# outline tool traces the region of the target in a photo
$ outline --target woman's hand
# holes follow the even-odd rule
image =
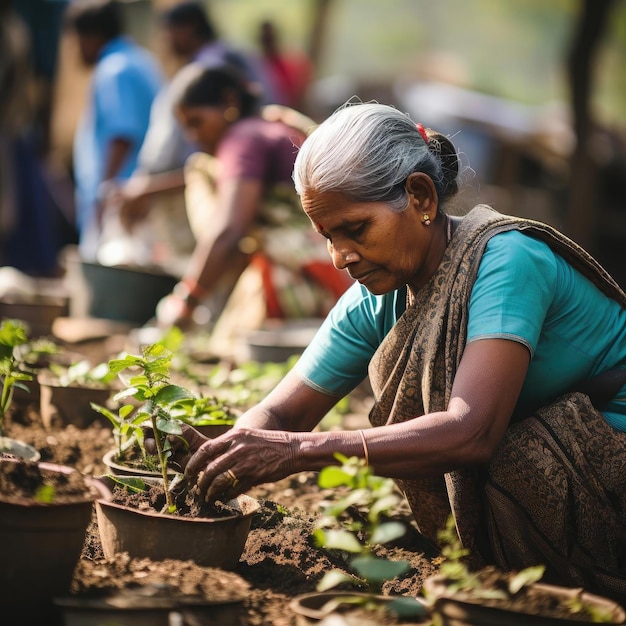
[[[245,492],[255,485],[279,480],[295,472],[297,444],[289,432],[281,431],[242,428],[232,429],[220,437],[205,441],[190,458],[186,464],[185,477],[189,480],[197,482],[201,497],[209,501],[234,497]]]
[[[167,462],[168,466],[178,471],[185,471],[189,460],[196,451],[207,441],[207,437],[204,436],[193,427],[182,423],[182,435],[168,435],[167,439],[170,445],[170,455]],[[143,428],[144,434],[144,446],[149,454],[156,454],[157,452],[153,429],[147,426]]]
[[[172,293],[161,299],[157,305],[156,310],[156,315],[157,325],[161,328],[169,328],[173,326],[177,326],[183,330],[186,330],[192,326],[194,319],[194,307],[184,300]]]

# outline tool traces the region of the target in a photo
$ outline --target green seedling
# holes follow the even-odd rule
[[[5,319],[0,326],[0,377],[2,381],[2,390],[0,398],[0,436],[4,436],[5,428],[5,417],[12,403],[14,390],[18,388],[29,392],[28,388],[24,383],[33,379],[33,375],[26,370],[22,362],[18,357],[19,347],[28,345],[28,329],[25,323],[18,320]]]
[[[479,602],[483,601],[501,603],[507,603],[517,596],[523,594],[527,588],[542,579],[545,571],[545,565],[531,566],[516,572],[506,573],[490,568],[484,570],[472,571],[466,562],[470,552],[462,544],[457,532],[454,518],[450,514],[445,528],[438,532],[438,540],[442,546],[441,555],[443,559],[439,572],[444,579],[447,593],[452,595],[460,593]],[[610,613],[588,602],[583,598],[581,588],[580,593],[565,602],[564,608],[573,615],[584,616],[586,621],[597,623],[605,623],[614,621]]]
[[[163,479],[166,498],[166,507],[168,512],[176,512],[176,507],[169,485],[167,461],[171,453],[170,435],[178,436],[182,434],[181,422],[171,411],[178,402],[195,398],[194,394],[189,390],[170,383],[170,370],[172,355],[162,344],[156,343],[144,348],[141,355],[126,355],[108,362],[108,368],[111,373],[118,376],[126,386],[112,398],[116,401],[132,398],[141,404],[137,409],[132,404],[122,405],[117,414],[92,403],[92,407],[107,417],[117,429],[120,449],[124,444],[120,443],[125,433],[130,431],[134,434],[128,441],[136,441],[142,446],[143,436],[142,426],[148,424],[152,427],[159,469]]]
[[[376,476],[363,460],[355,457],[349,458],[337,453],[336,458],[342,465],[325,467],[320,472],[318,480],[319,487],[333,489],[346,486],[349,490],[345,495],[325,507],[314,534],[316,544],[327,549],[343,551],[350,555],[348,562],[352,575],[336,569],[326,573],[317,586],[318,591],[325,591],[343,583],[353,583],[360,587],[366,586],[366,597],[345,595],[340,602],[376,605],[376,595],[380,593],[383,583],[407,572],[410,568],[409,562],[404,560],[395,561],[376,556],[375,547],[397,540],[405,534],[405,526],[399,522],[391,520],[388,516],[401,501],[392,479]],[[387,607],[398,614],[426,615],[424,607],[413,598],[398,597]],[[356,518],[348,514],[355,509],[360,513]]]
[[[56,363],[51,363],[49,367],[50,371],[57,377],[59,384],[64,387],[73,386],[96,387],[105,388],[109,386],[112,381],[116,379],[116,375],[110,371],[107,363],[101,363],[92,367],[88,360],[82,360],[65,367]]]

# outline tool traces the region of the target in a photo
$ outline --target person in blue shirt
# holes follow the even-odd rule
[[[101,219],[100,210],[107,195],[134,171],[139,153],[148,125],[152,103],[162,83],[160,67],[150,53],[123,34],[122,16],[117,2],[105,0],[89,0],[69,6],[66,16],[67,24],[76,33],[82,62],[94,68],[87,103],[75,135],[73,157],[76,188],[77,222],[79,233],[79,252],[83,260],[95,260],[99,242]]]
[[[315,229],[326,239],[335,267],[347,271],[355,283],[338,302],[296,365],[265,399],[242,416],[230,433],[209,441],[187,428],[183,434],[190,448],[175,456],[208,499],[229,496],[300,471],[315,471],[338,462],[334,454],[363,457],[379,475],[394,478],[408,500],[421,533],[434,542],[452,512],[461,541],[478,563],[493,563],[507,570],[545,564],[545,581],[587,588],[624,601],[626,594],[626,295],[589,254],[556,230],[539,222],[503,215],[481,204],[459,219],[446,212],[458,190],[459,159],[451,140],[414,122],[406,114],[386,105],[349,103],[330,116],[304,142],[295,161],[294,179],[304,210]],[[313,431],[326,412],[368,375],[375,399],[369,416],[373,428],[354,431]]]

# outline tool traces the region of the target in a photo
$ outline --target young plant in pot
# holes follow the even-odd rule
[[[5,319],[0,326],[0,376],[2,383],[0,399],[0,456],[8,455],[33,461],[39,460],[40,454],[35,448],[23,441],[7,437],[5,433],[7,414],[11,406],[15,389],[21,389],[28,392],[28,388],[24,383],[33,379],[32,374],[24,369],[16,355],[19,347],[25,345],[28,341],[26,325],[18,320]]]
[[[242,552],[251,524],[251,518],[260,503],[244,494],[226,502],[206,503],[199,497],[196,489],[179,480],[182,474],[171,475],[168,466],[172,437],[182,438],[183,431],[180,419],[173,414],[178,402],[196,398],[191,391],[170,383],[169,374],[172,354],[158,343],[145,347],[141,356],[129,355],[109,362],[109,369],[120,376],[126,386],[114,399],[130,398],[143,404],[137,408],[134,404],[123,405],[116,415],[102,407],[95,407],[117,423],[118,451],[129,445],[140,446],[144,455],[150,457],[143,445],[143,425],[151,428],[156,449],[155,462],[160,474],[158,478],[133,474],[126,476],[108,476],[101,479],[113,490],[113,501],[96,503],[99,529],[105,556],[110,557],[117,553],[127,552],[132,556],[161,560],[165,558],[190,559],[199,564],[230,569],[235,567]],[[122,439],[130,432],[131,436],[122,444]]]
[[[91,403],[93,402],[99,405],[105,404],[115,389],[116,375],[110,371],[107,363],[101,363],[93,367],[88,360],[80,360],[66,367],[56,363],[50,363],[49,367],[39,372],[37,378],[40,385],[40,411],[43,424],[47,428],[72,424],[80,428],[84,428],[99,420],[108,423],[101,415],[92,408]]]
[[[409,561],[395,561],[376,555],[376,547],[398,539],[406,533],[404,525],[387,517],[400,502],[392,480],[376,476],[363,459],[351,458],[336,454],[341,466],[329,466],[321,470],[318,481],[320,487],[332,489],[348,488],[347,492],[325,507],[314,536],[317,545],[328,550],[337,550],[348,554],[347,571],[337,569],[327,572],[318,584],[317,592],[296,597],[290,605],[297,616],[298,625],[313,624],[333,613],[349,614],[356,611],[389,612],[399,619],[410,619],[412,623],[419,623],[429,615],[424,602],[412,597],[381,595],[382,584],[410,570]],[[357,590],[345,590],[346,586],[356,586]],[[341,584],[343,590],[332,590]],[[357,624],[360,618],[357,613],[355,617]],[[356,516],[349,512],[358,511]]]
[[[2,540],[2,565],[0,569],[0,604],[2,608],[3,623],[20,624],[50,623],[53,598],[58,595],[69,593],[73,572],[81,553],[88,524],[91,520],[93,502],[98,498],[105,500],[110,496],[108,489],[94,478],[82,474],[70,467],[48,463],[40,463],[11,458],[0,458],[0,536]]]
[[[579,589],[541,583],[545,568],[542,564],[514,572],[503,572],[490,565],[478,571],[470,571],[466,562],[469,551],[463,547],[456,531],[454,520],[451,515],[446,526],[439,534],[443,560],[438,573],[425,581],[423,593],[431,605],[435,623],[441,626],[492,626],[503,624],[514,626],[533,626],[539,623],[546,626],[558,626],[599,623],[622,624],[626,619],[626,614],[621,606],[609,599]]]

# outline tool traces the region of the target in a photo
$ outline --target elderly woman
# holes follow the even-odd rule
[[[187,431],[192,453],[185,470],[211,498],[239,493],[261,483],[336,463],[334,453],[363,456],[378,474],[394,478],[407,497],[420,531],[433,541],[452,510],[462,542],[481,560],[512,570],[540,562],[547,566],[546,578],[626,598],[626,378],[626,296],[590,256],[564,236],[544,224],[503,215],[486,206],[477,206],[461,219],[446,215],[445,208],[457,191],[458,159],[450,140],[417,124],[392,107],[374,103],[343,106],[307,137],[296,159],[294,178],[305,211],[315,230],[325,237],[333,263],[357,281],[337,303],[303,356],[277,388],[239,420],[235,430],[209,441]],[[369,374],[375,398],[370,417],[373,429],[345,432],[310,432],[328,410]]]

